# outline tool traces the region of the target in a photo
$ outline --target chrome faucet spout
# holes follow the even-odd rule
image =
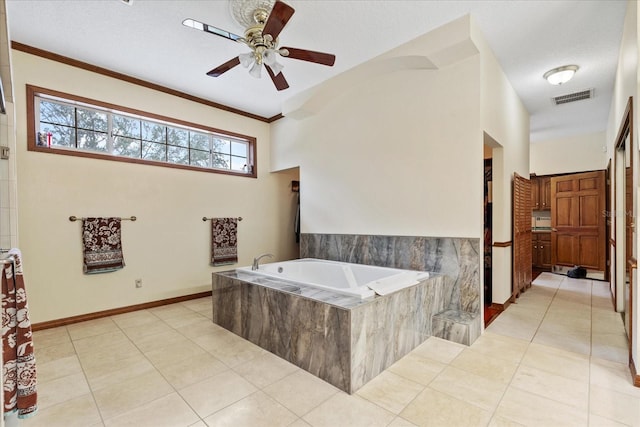
[[[266,254],[262,254],[254,258],[252,266],[252,270],[254,271],[259,269],[259,261],[264,257],[274,258],[274,255],[269,253],[264,253]]]

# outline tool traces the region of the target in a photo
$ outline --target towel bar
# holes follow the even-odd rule
[[[203,221],[211,220],[215,218],[211,218],[203,217],[202,220]],[[241,217],[236,217],[237,221],[241,221],[244,219]]]
[[[83,220],[87,218],[81,218],[74,216],[70,216],[69,219],[69,221],[74,222],[78,220]],[[123,217],[119,219],[123,220],[127,220],[136,221],[138,217],[134,216],[130,216],[132,217]]]

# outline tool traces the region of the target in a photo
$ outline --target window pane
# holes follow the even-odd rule
[[[48,146],[47,139],[47,133],[52,133],[51,146],[75,147],[75,129],[69,127],[57,125],[53,125],[46,123],[40,123],[40,131],[36,137],[36,144],[40,146]]]
[[[113,135],[121,135],[136,138],[141,138],[141,124],[139,119],[132,118],[124,116],[114,114],[112,119],[113,123]]]
[[[246,166],[246,158],[242,157],[231,156],[231,169],[233,170],[240,171],[244,171]]]
[[[41,100],[40,105],[40,118],[41,122],[45,122],[73,127],[75,124],[75,108],[71,106],[56,103],[47,101]]]
[[[229,169],[230,167],[230,156],[226,155],[222,155],[214,152],[213,157],[213,167],[218,168]]]
[[[247,155],[247,143],[233,141],[231,144],[231,154],[235,156],[245,157],[246,159]]]
[[[103,132],[107,132],[108,127],[107,118],[107,114],[105,113],[92,110],[88,110],[77,108],[77,127],[80,128],[90,130],[94,130]]]
[[[190,155],[191,153],[191,165],[203,167],[210,167],[210,155],[209,151],[191,150]]]
[[[168,144],[170,144],[184,147],[188,147],[188,134],[189,134],[187,130],[179,129],[177,128],[167,127],[167,132]]]
[[[82,130],[78,130],[78,148],[88,150],[107,152],[107,133],[102,133],[97,132]]]
[[[213,142],[214,146],[212,151],[225,154],[230,154],[230,141],[217,138],[214,137]]]
[[[121,137],[119,136],[114,138],[114,149],[113,154],[120,156],[125,156],[129,157],[140,158],[141,152],[141,140],[125,137]]]
[[[208,152],[210,148],[209,145],[209,135],[195,132],[190,132],[190,147],[200,150],[205,150]]]
[[[189,149],[185,148],[173,146],[168,146],[167,150],[168,162],[172,163],[185,164],[189,164]]]
[[[147,142],[143,142],[142,151],[142,157],[143,159],[159,161],[166,161],[166,145],[162,144],[153,143]]]
[[[166,143],[165,126],[154,123],[142,121],[142,139],[155,142]]]

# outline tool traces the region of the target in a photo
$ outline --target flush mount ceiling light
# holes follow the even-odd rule
[[[565,65],[567,66],[558,67],[553,69],[546,72],[543,76],[550,84],[555,85],[560,85],[567,82],[572,78],[579,68],[577,65]]]

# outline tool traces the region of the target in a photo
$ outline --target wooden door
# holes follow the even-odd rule
[[[531,187],[530,180],[514,174],[513,187],[513,219],[512,223],[513,227],[513,273],[512,296],[511,300],[514,302],[521,292],[531,285],[532,269],[532,241],[531,218]]]
[[[606,260],[605,201],[605,175],[603,171],[585,173],[551,177],[551,216],[552,230],[551,237],[552,247],[551,260],[553,265],[573,267],[579,265],[591,270],[604,271]]]

